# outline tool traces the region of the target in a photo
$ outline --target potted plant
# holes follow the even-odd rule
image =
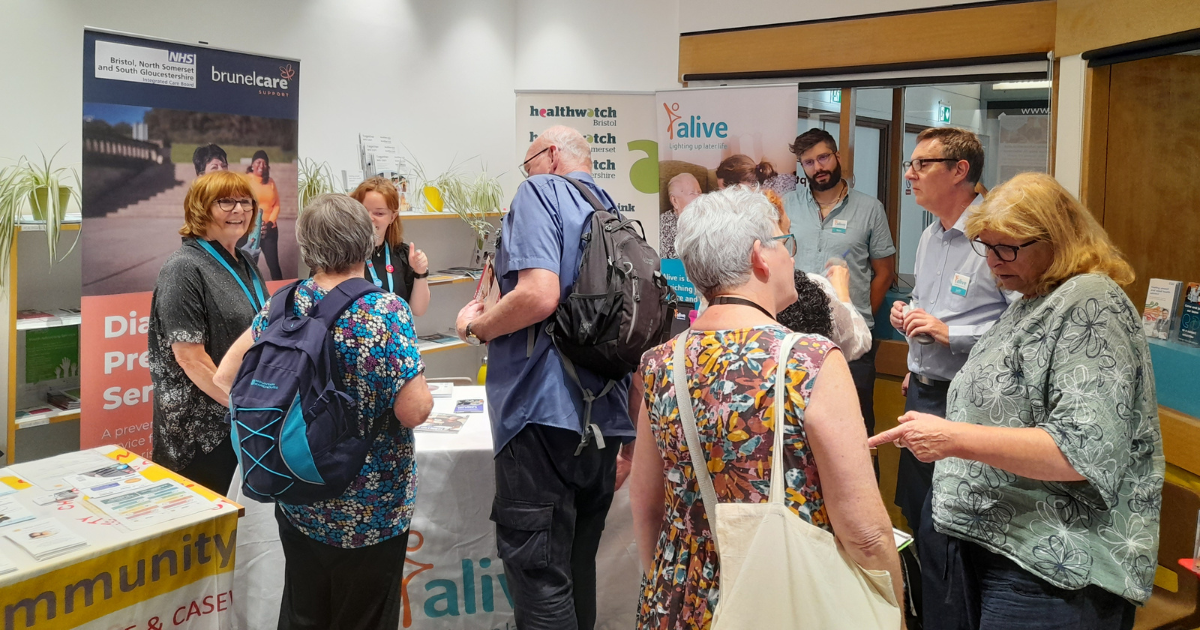
[[[492,228],[486,215],[500,212],[503,195],[503,190],[498,180],[487,174],[486,170],[475,176],[461,172],[461,165],[452,165],[448,170],[435,178],[428,178],[420,164],[414,159],[414,172],[421,184],[415,188],[421,191],[426,212],[438,212],[448,209],[458,215],[476,234],[480,246]]]
[[[335,192],[334,181],[330,166],[324,162],[318,164],[315,160],[304,158],[299,163],[298,194],[299,210],[303,210],[311,200],[320,195]]]
[[[80,179],[77,171],[63,167],[54,168],[53,163],[58,154],[57,150],[48,160],[43,152],[40,165],[21,157],[14,170],[14,202],[26,201],[35,222],[45,222],[49,256],[51,264],[60,259],[57,254],[57,246],[67,208],[72,199],[81,204],[80,195]],[[68,185],[65,180],[68,173],[74,179],[75,187]],[[73,250],[78,241],[78,235],[75,241],[64,257]]]
[[[16,233],[16,224],[19,218],[23,201],[16,193],[17,170],[13,167],[5,167],[0,170],[0,292],[4,289],[8,277],[9,263],[13,240]]]

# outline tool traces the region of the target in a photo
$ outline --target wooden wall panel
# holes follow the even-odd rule
[[[1143,40],[1200,28],[1200,3],[1195,0],[1058,0],[1055,45],[1055,56],[1063,57],[1101,48]]]
[[[1082,154],[1083,163],[1081,168],[1080,199],[1099,221],[1103,222],[1105,198],[1105,182],[1107,175],[1107,154],[1110,80],[1110,66],[1088,70],[1086,79],[1082,147]]]
[[[1034,2],[828,22],[680,36],[679,80],[689,74],[733,73],[838,68],[1024,54],[1050,51],[1054,48],[1056,4],[1054,0]]]
[[[1168,462],[1200,476],[1200,419],[1195,418],[1165,407],[1160,406],[1159,410],[1164,452],[1165,457]]]
[[[1103,225],[1133,265],[1138,279],[1125,289],[1138,309],[1144,304],[1148,280],[1152,277],[1191,281],[1200,280],[1200,127],[1197,123],[1197,105],[1200,101],[1200,57],[1175,55],[1113,65],[1110,78]]]

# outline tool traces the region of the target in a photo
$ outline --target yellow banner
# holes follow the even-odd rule
[[[29,579],[5,588],[2,597],[4,630],[53,630],[74,628],[132,605],[175,590],[207,577],[234,571],[238,514],[234,511],[229,511],[214,519]]]

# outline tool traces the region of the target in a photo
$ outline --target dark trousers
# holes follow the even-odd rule
[[[347,549],[330,546],[310,538],[295,528],[277,505],[275,512],[285,559],[285,580],[278,624],[278,630],[394,630],[399,627],[401,610],[400,588],[407,548],[408,532],[367,547]]]
[[[270,273],[272,280],[280,280],[284,278],[279,262],[278,251],[279,230],[277,224],[272,226],[264,227],[260,242],[260,248]]]
[[[914,534],[917,553],[921,569],[921,584],[918,614],[922,620],[924,630],[961,629],[966,619],[961,601],[950,595],[953,578],[950,574],[949,562],[947,557],[948,537],[934,529],[931,513],[933,463],[920,462],[906,449],[901,449],[897,474],[896,503],[900,508]],[[919,382],[914,375],[910,379],[905,409],[945,417],[948,382],[929,385]]]
[[[190,463],[176,473],[223,496],[228,494],[238,462],[230,438],[228,437],[208,453],[197,452]]]
[[[875,359],[878,345],[876,341],[868,352],[859,358],[848,362],[848,364],[857,393],[861,410],[869,437],[874,435],[875,423],[875,417],[873,404],[876,375]]]
[[[514,602],[516,626],[523,630],[592,630],[596,619],[596,569],[595,558],[614,491],[618,441],[610,438],[604,450],[598,449],[593,439],[577,457],[575,453],[581,437],[573,431],[530,424],[509,441],[495,458],[496,493],[490,519],[495,522],[498,553],[504,564],[506,579]]]
[[[959,607],[964,609],[967,620],[960,628],[967,630],[1130,630],[1134,625],[1135,606],[1123,598],[1093,585],[1077,590],[1067,590],[1056,587],[1027,571],[1008,558],[991,552],[974,543],[952,538],[951,556],[957,566],[956,588]]]

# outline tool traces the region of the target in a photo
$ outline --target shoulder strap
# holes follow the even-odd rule
[[[272,296],[270,302],[271,306],[268,315],[268,325],[272,324],[282,318],[290,316],[294,311],[294,307],[295,293],[299,286],[300,281],[298,280],[284,286]]]
[[[575,187],[588,203],[596,210],[606,212],[610,211],[596,196],[590,189],[581,182],[568,176],[560,175],[554,175],[565,180]]]
[[[344,311],[360,298],[371,293],[380,292],[379,288],[362,278],[351,278],[341,283],[327,294],[316,306],[310,314],[310,318],[317,319],[327,328],[331,328]]]
[[[688,329],[675,338],[675,344],[672,375],[677,401],[679,414],[695,476],[709,521],[711,536],[719,557],[719,545],[716,528],[716,509],[718,501],[708,468],[707,459],[703,451],[691,402],[691,398],[685,366]]]
[[[786,428],[785,403],[788,396],[787,383],[787,365],[790,359],[791,349],[802,335],[798,333],[790,333],[782,340],[777,357],[775,380],[774,427],[775,431],[772,453],[771,482],[769,501],[773,503],[784,504],[785,491],[784,489],[785,467],[783,462],[785,445],[784,435]]]

